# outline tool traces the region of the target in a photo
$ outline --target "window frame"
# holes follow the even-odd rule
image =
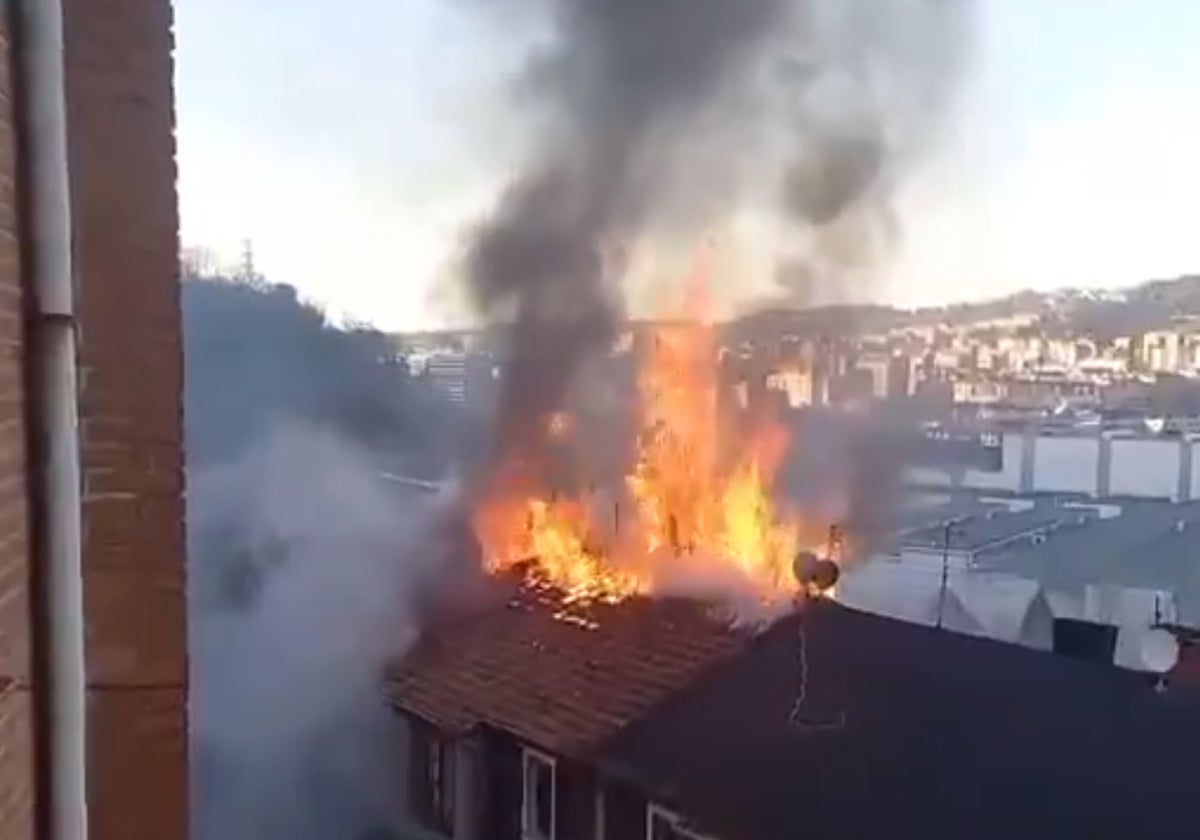
[[[646,834],[646,840],[654,840],[654,830],[656,817],[668,823],[673,831],[686,840],[712,840],[714,839],[689,826],[686,819],[680,813],[651,801],[647,807]]]
[[[522,792],[521,811],[521,832],[522,840],[557,840],[557,761],[554,756],[529,747],[522,747],[521,758],[521,788]],[[536,824],[536,812],[537,804],[530,783],[531,779],[530,768],[535,763],[543,765],[549,770],[550,784],[550,819],[549,834],[542,832]]]
[[[458,766],[457,743],[437,732],[430,740],[427,759],[431,770],[435,760],[437,765],[437,779],[430,779],[432,818],[437,829],[449,837],[454,837],[456,830],[458,799]]]
[[[453,837],[456,830],[458,807],[458,770],[457,741],[432,724],[420,719],[413,719],[410,737],[411,741],[409,773],[420,778],[415,789],[420,795],[419,801],[410,801],[408,811],[422,826],[445,837]]]

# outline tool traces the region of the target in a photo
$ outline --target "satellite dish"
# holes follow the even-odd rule
[[[797,554],[793,562],[793,573],[798,583],[807,590],[822,593],[827,592],[835,586],[840,576],[840,567],[833,561],[819,556],[809,551],[802,551]]]
[[[1178,642],[1174,635],[1168,631],[1160,628],[1152,628],[1141,635],[1140,653],[1143,666],[1149,671],[1160,674],[1164,674],[1172,669],[1177,663],[1179,656],[1179,647]]]

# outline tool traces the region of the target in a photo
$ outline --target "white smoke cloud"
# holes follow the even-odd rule
[[[280,427],[241,461],[190,475],[192,740],[194,760],[194,836],[199,840],[231,840],[390,837],[398,819],[395,785],[397,750],[391,715],[382,703],[378,685],[382,664],[410,644],[416,635],[415,604],[434,564],[418,547],[437,500],[381,481],[366,454],[332,434],[301,425]]]

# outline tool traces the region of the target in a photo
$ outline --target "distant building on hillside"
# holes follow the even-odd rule
[[[429,381],[447,396],[450,401],[457,403],[466,402],[467,382],[467,359],[464,353],[444,351],[429,355],[425,362],[425,374]]]

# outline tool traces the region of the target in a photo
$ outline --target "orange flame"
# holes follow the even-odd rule
[[[630,515],[623,515],[619,534],[603,546],[598,536],[597,514],[586,499],[560,499],[505,487],[479,509],[475,524],[491,571],[499,572],[527,562],[531,578],[564,591],[568,600],[616,601],[632,595],[652,593],[685,575],[714,575],[714,579],[733,580],[762,602],[779,603],[798,594],[791,566],[803,538],[816,535],[776,508],[769,488],[790,442],[787,431],[774,423],[756,423],[747,435],[723,422],[720,402],[718,350],[706,287],[706,268],[702,263],[693,276],[685,306],[685,320],[655,329],[638,374],[640,432],[634,462],[626,480]],[[557,414],[550,431],[554,438],[571,426],[568,417]]]

